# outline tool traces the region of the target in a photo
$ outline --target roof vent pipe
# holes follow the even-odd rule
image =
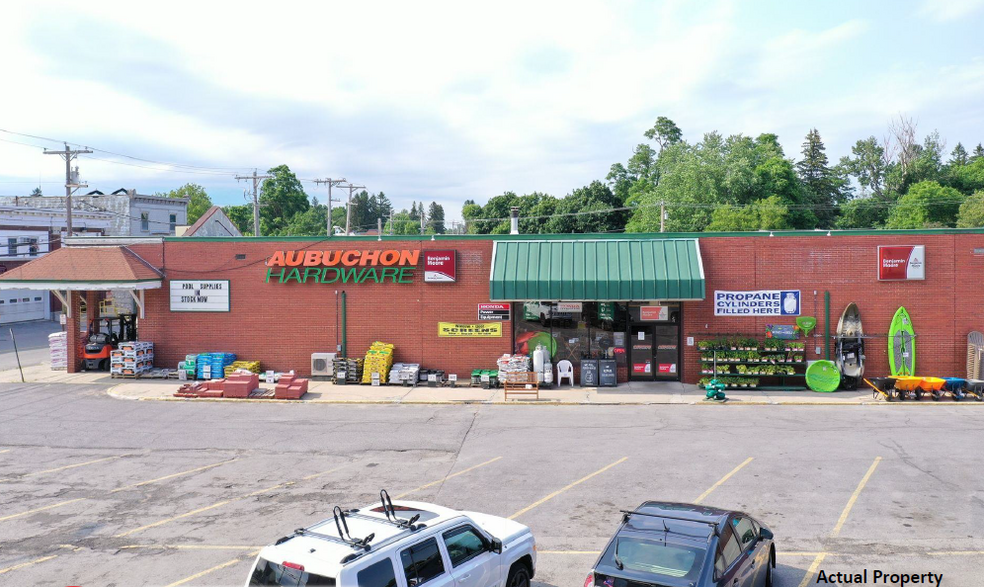
[[[510,234],[517,235],[519,234],[519,207],[511,207],[510,212]]]

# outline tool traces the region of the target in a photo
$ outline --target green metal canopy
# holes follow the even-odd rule
[[[705,296],[705,280],[697,239],[600,239],[596,240],[501,240],[494,243],[490,287],[490,301],[544,300],[589,301],[702,300]]]

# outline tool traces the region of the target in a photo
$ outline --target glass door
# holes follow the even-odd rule
[[[657,323],[652,326],[653,332],[654,366],[654,378],[658,380],[679,380],[679,323]]]
[[[654,329],[652,325],[643,325],[635,324],[631,326],[630,339],[630,368],[629,375],[631,380],[650,381],[654,379],[654,373],[656,369],[654,365]]]

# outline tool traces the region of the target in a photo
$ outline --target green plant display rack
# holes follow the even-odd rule
[[[730,389],[786,390],[792,391],[805,390],[805,372],[807,365],[805,357],[805,342],[776,339],[759,340],[747,337],[736,337],[731,339],[701,341],[698,345],[701,380],[699,384],[703,385],[715,377]],[[742,367],[741,371],[737,370],[738,365]],[[770,384],[763,385],[763,380]]]

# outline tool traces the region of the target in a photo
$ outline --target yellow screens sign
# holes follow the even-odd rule
[[[502,324],[497,322],[493,323],[471,324],[461,324],[445,322],[438,322],[438,333],[439,337],[502,337]]]

